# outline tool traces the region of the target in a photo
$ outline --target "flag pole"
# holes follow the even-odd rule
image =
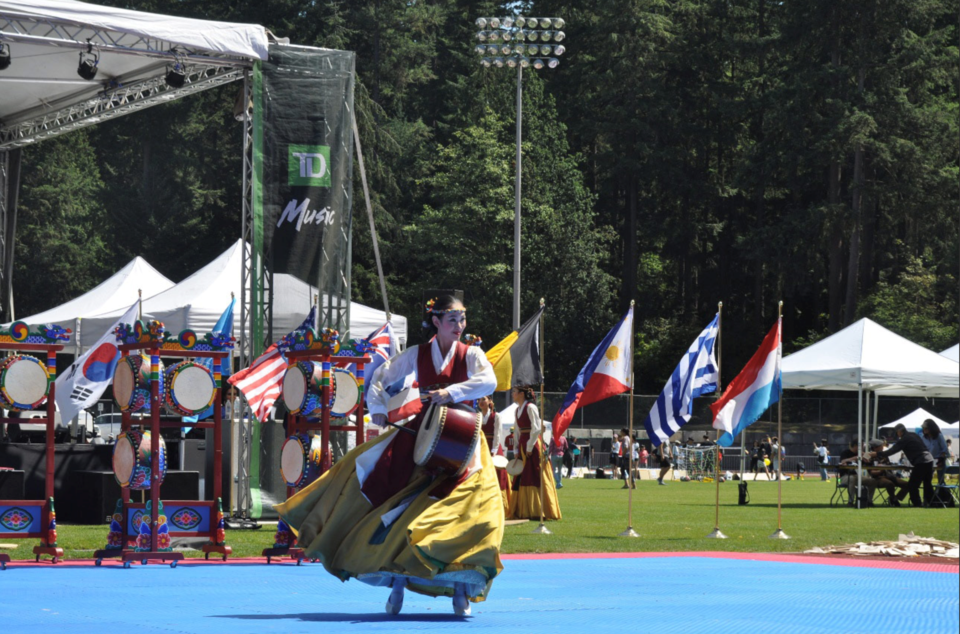
[[[540,415],[541,421],[539,433],[540,455],[540,523],[533,533],[548,535],[553,533],[545,526],[544,516],[545,496],[545,486],[543,474],[544,460],[547,449],[544,443],[544,438],[543,434],[545,426],[544,409],[543,373],[544,367],[544,349],[543,312],[541,309],[539,320],[538,335],[539,333],[539,355],[541,376],[540,393]],[[540,298],[540,308],[542,309],[545,304],[545,298]],[[549,455],[546,458],[549,463]]]
[[[628,487],[628,528],[617,536],[621,537],[639,537],[639,534],[632,528],[632,491],[634,490],[633,477],[634,470],[633,457],[633,442],[634,406],[634,373],[633,366],[634,340],[633,333],[631,330],[630,345],[630,394],[629,401],[628,434],[631,444],[628,457],[628,464],[629,468],[626,483]],[[635,301],[631,300],[631,309],[634,307]]]
[[[727,536],[719,529],[719,475],[720,449],[719,440],[721,435],[718,429],[716,433],[715,454],[714,460],[715,464],[715,525],[714,529],[706,538],[727,539]],[[720,397],[722,393],[721,373],[722,363],[722,340],[721,336],[722,328],[722,302],[718,302],[718,328],[716,340],[717,352],[717,385],[716,398]]]
[[[142,319],[142,289],[138,289],[138,320]]]
[[[783,453],[782,448],[783,444],[782,425],[782,377],[777,377],[780,379],[778,404],[778,415],[777,436],[778,444],[777,469],[778,494],[777,515],[777,520],[778,526],[776,531],[770,535],[770,539],[775,539],[786,540],[791,538],[782,531],[782,519],[781,515],[782,509],[782,474],[783,462],[782,457]],[[782,345],[782,323],[781,325],[783,303],[781,300],[778,305],[778,328],[780,328],[780,345]]]

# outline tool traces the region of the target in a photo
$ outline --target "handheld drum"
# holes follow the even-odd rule
[[[132,429],[121,433],[115,442],[112,461],[115,478],[121,487],[128,487],[134,490],[146,490],[151,488],[151,432]],[[166,471],[166,451],[165,442],[161,435],[159,439],[159,478],[158,484],[162,484]]]
[[[34,357],[26,355],[16,355],[4,358],[0,364],[0,405],[4,409],[14,411],[25,411],[37,408],[46,401],[49,387],[49,375],[45,366],[41,361]]]
[[[333,395],[333,401],[331,405],[331,417],[347,417],[356,410],[359,405],[360,397],[360,390],[358,382],[352,373],[345,369],[337,368],[331,373],[333,382],[331,386]]]
[[[140,411],[150,412],[150,358],[139,354],[122,357],[116,367],[113,380],[113,389],[114,399],[122,411],[128,411],[132,413]],[[164,368],[161,360],[159,367],[159,380],[158,393],[162,399],[164,388]]]
[[[167,369],[165,373],[165,384],[164,399],[167,411],[174,416],[196,416],[208,409],[213,402],[216,394],[216,385],[213,375],[207,367],[192,361],[183,361]]]
[[[287,486],[300,489],[308,485],[318,478],[321,470],[322,442],[319,436],[310,437],[305,434],[296,434],[287,438],[282,447],[280,464],[281,474]]]
[[[317,417],[321,415],[322,391],[322,369],[321,364],[308,361],[301,361],[287,369],[284,375],[282,386],[282,397],[284,405],[293,414],[309,417]],[[335,372],[331,372],[331,402],[337,391],[337,377]]]
[[[482,432],[482,415],[478,413],[441,405],[431,405],[424,418],[418,431],[414,451],[414,463],[426,468],[440,471],[448,475],[459,476],[466,468],[475,450],[479,436]]]
[[[492,463],[495,468],[500,469],[506,469],[508,466],[508,460],[505,456],[501,455],[497,455],[492,457]]]

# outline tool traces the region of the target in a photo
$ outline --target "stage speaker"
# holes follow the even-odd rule
[[[105,522],[105,518],[113,514],[117,500],[121,498],[121,489],[112,471],[75,471],[85,502],[77,511],[77,517],[73,521],[84,524],[101,524]],[[160,489],[162,500],[196,500],[199,492],[199,473],[195,471],[168,471]],[[141,491],[131,491],[131,501],[139,502],[141,498]],[[144,499],[149,499],[149,491],[144,491]]]
[[[25,472],[22,470],[0,470],[0,500],[21,500],[25,499]]]

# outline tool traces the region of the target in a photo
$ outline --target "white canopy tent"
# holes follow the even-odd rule
[[[960,398],[960,364],[912,342],[868,319],[864,318],[827,338],[784,358],[782,362],[782,384],[784,389],[847,391],[858,391],[858,446],[862,446],[864,431],[869,432],[869,405],[869,393],[874,392],[873,430],[875,435],[877,427],[877,410],[879,395]]]
[[[142,257],[137,256],[113,275],[94,288],[80,296],[48,310],[18,320],[31,325],[48,324],[57,324],[72,330],[68,345],[77,346],[77,333],[81,332],[81,340],[91,342],[84,345],[91,345],[103,334],[100,330],[89,334],[82,332],[86,318],[108,311],[117,311],[121,313],[132,305],[139,297],[138,293],[142,291],[143,297],[149,297],[162,292],[174,286],[173,282],[161,274]]]
[[[243,243],[239,240],[218,257],[176,285],[143,301],[143,317],[164,322],[167,331],[176,333],[189,328],[201,334],[210,331],[231,301],[231,294],[238,299],[241,295],[241,269],[243,265]],[[316,293],[315,288],[290,275],[278,274],[274,277],[273,308],[273,334],[275,340],[299,326],[308,313]],[[354,302],[350,304],[350,337],[365,337],[386,322],[386,313]],[[120,309],[106,312],[84,319],[80,342],[84,347],[92,345],[122,314],[128,305]],[[403,316],[392,315],[392,321],[397,338],[404,344],[407,337],[407,321]],[[234,332],[236,337],[240,327],[240,311],[237,307],[234,312]]]
[[[957,362],[960,362],[960,343],[952,347],[940,352],[940,355]]]
[[[909,414],[894,421],[880,426],[879,429],[888,429],[896,427],[898,424],[902,424],[909,430],[914,430],[920,427],[923,422],[927,419],[932,419],[942,430],[949,425],[946,422],[922,408],[918,408]]]

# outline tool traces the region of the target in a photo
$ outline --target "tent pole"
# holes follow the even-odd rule
[[[879,438],[878,423],[879,392],[873,391],[874,398],[873,417],[873,434],[871,438]]]
[[[857,509],[861,508],[862,464],[862,448],[863,414],[863,387],[861,382],[858,386],[858,431],[857,454]]]

